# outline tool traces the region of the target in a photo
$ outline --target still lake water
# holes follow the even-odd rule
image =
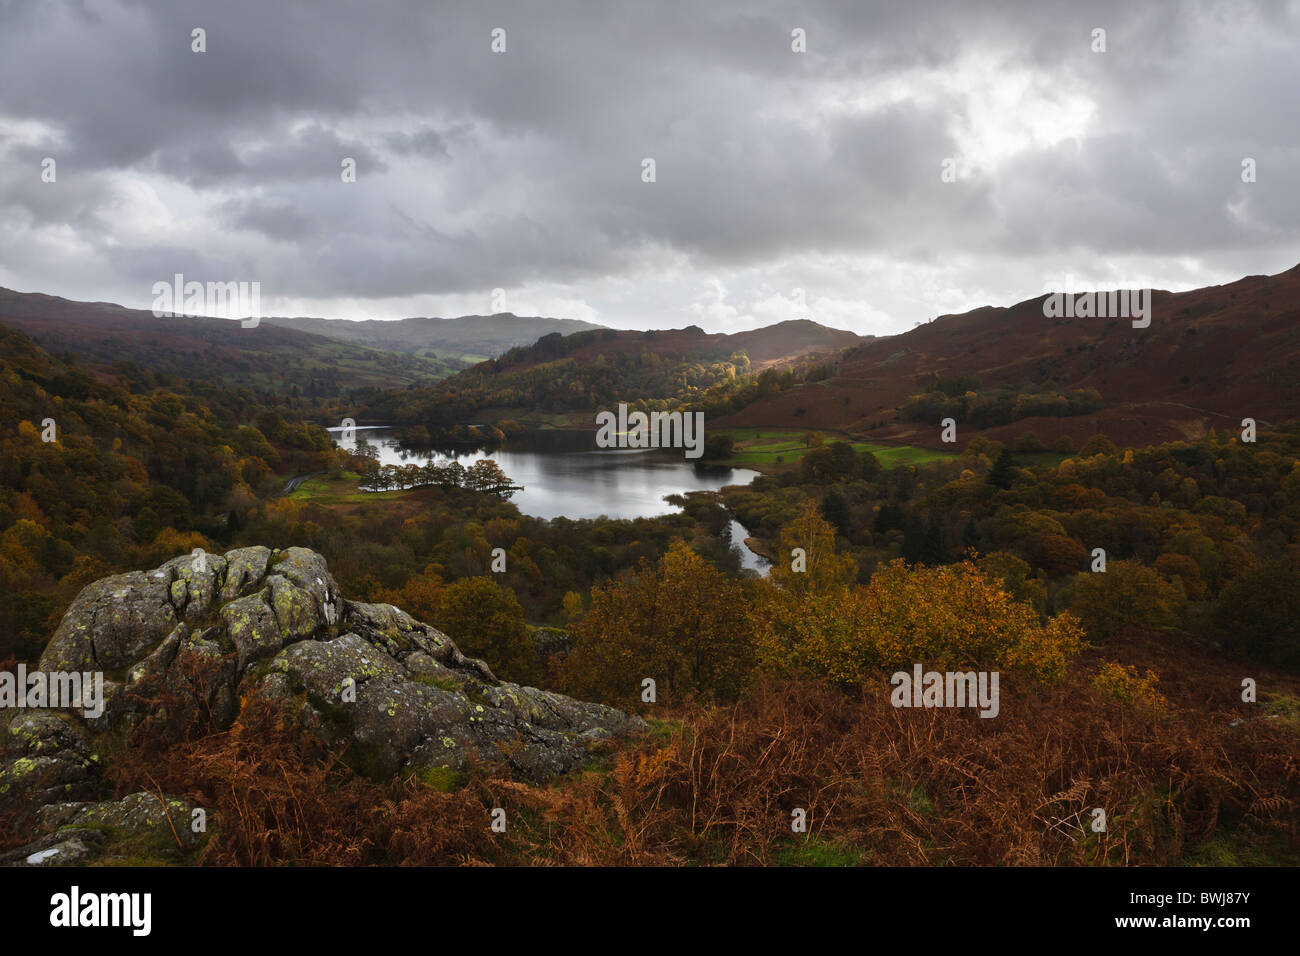
[[[635,518],[667,514],[678,510],[663,500],[665,495],[701,490],[717,490],[726,485],[747,484],[760,473],[750,469],[693,464],[678,450],[594,448],[594,433],[545,433],[524,445],[516,443],[496,450],[452,451],[415,451],[401,448],[388,427],[358,427],[354,442],[339,441],[340,446],[351,451],[362,439],[377,448],[380,464],[397,465],[456,460],[465,466],[484,458],[494,459],[513,483],[525,486],[510,499],[522,513],[542,518]],[[745,546],[746,530],[735,520],[731,526],[733,547],[740,553],[743,566],[764,574],[768,562]],[[338,440],[340,428],[330,428]]]

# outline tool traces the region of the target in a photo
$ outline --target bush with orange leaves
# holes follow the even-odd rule
[[[1119,700],[1132,703],[1139,707],[1147,708],[1158,714],[1164,713],[1168,705],[1166,700],[1157,688],[1159,677],[1154,671],[1147,669],[1145,676],[1140,675],[1135,667],[1107,660],[1100,660],[1093,681],[1094,685]]]
[[[804,570],[778,563],[764,584],[759,605],[763,621],[759,639],[759,656],[764,670],[779,676],[814,675],[851,687],[887,671],[925,662],[944,667],[983,667],[1020,671],[1046,683],[1058,681],[1083,645],[1083,631],[1074,617],[1065,613],[1043,624],[1035,607],[1008,594],[1001,580],[969,560],[941,567],[909,566],[898,559],[878,569],[865,587],[852,585],[852,569],[834,551],[833,531],[811,507],[782,536],[782,549],[803,556]]]

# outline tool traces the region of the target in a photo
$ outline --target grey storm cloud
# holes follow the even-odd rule
[[[225,221],[234,227],[255,231],[269,238],[284,241],[298,241],[304,239],[312,230],[314,223],[311,217],[295,204],[279,199],[265,201],[254,198],[239,197],[226,202],[223,207],[227,215]]]
[[[665,2],[431,3],[426,0],[222,0],[0,0],[0,286],[148,307],[150,285],[179,271],[259,280],[272,310],[361,318],[479,311],[493,288],[512,290],[516,310],[566,314],[627,326],[747,326],[793,317],[792,289],[805,290],[808,316],[860,331],[897,331],[939,313],[1038,295],[1044,276],[1070,270],[1109,280],[1185,288],[1288,267],[1300,260],[1300,2],[1067,3]],[[42,182],[41,161],[57,160],[57,182]],[[491,52],[493,29],[505,29],[506,53]],[[206,53],[191,51],[193,29],[206,30]],[[343,160],[356,161],[357,183],[341,181]],[[807,52],[791,50],[794,29],[806,31]],[[640,178],[645,157],[656,161],[656,182]],[[1242,182],[1244,159],[1256,162],[1257,182]],[[1095,28],[1105,29],[1106,52],[1093,51]],[[957,181],[940,178],[951,158]]]

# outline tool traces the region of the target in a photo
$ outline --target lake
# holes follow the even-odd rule
[[[510,499],[523,513],[542,518],[637,518],[672,513],[678,509],[664,501],[664,495],[719,489],[726,485],[747,484],[760,473],[750,469],[697,464],[683,458],[682,450],[594,448],[594,433],[576,432],[541,433],[524,443],[515,442],[497,450],[447,451],[416,451],[401,448],[388,426],[357,427],[352,442],[341,441],[340,428],[329,428],[341,447],[352,451],[361,440],[376,447],[380,464],[401,465],[456,460],[466,466],[486,457],[495,460],[514,483],[525,486]],[[745,567],[764,574],[768,562],[742,543],[748,532],[737,522],[732,521],[732,543]]]

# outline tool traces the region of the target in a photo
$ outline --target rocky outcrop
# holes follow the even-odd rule
[[[587,763],[594,745],[641,729],[641,720],[611,708],[497,680],[487,663],[464,656],[450,637],[392,606],[344,600],[322,557],[311,550],[254,548],[179,557],[152,571],[116,575],[88,585],[74,600],[40,658],[41,672],[101,672],[104,676],[102,711],[3,710],[3,757],[0,761],[0,810],[28,819],[46,836],[17,862],[72,861],[92,852],[94,840],[112,820],[145,820],[149,803],[161,813],[161,798],[137,794],[136,815],[113,810],[100,783],[100,751],[166,706],[210,714],[219,725],[234,720],[241,702],[256,696],[280,704],[328,743],[342,747],[355,767],[378,780],[411,773],[442,780],[478,765],[537,782]]]
[[[194,809],[188,802],[174,798],[164,799],[155,794],[139,792],[117,801],[51,803],[38,810],[35,829],[40,835],[26,846],[0,856],[0,864],[36,866],[66,865],[84,862],[99,856],[107,844],[127,838],[147,837],[155,847],[169,848],[174,845],[183,850],[193,849],[199,839],[192,822]]]
[[[540,662],[544,664],[558,655],[566,654],[572,650],[572,640],[569,632],[561,628],[549,627],[538,627],[533,629],[533,640],[535,651]]]

